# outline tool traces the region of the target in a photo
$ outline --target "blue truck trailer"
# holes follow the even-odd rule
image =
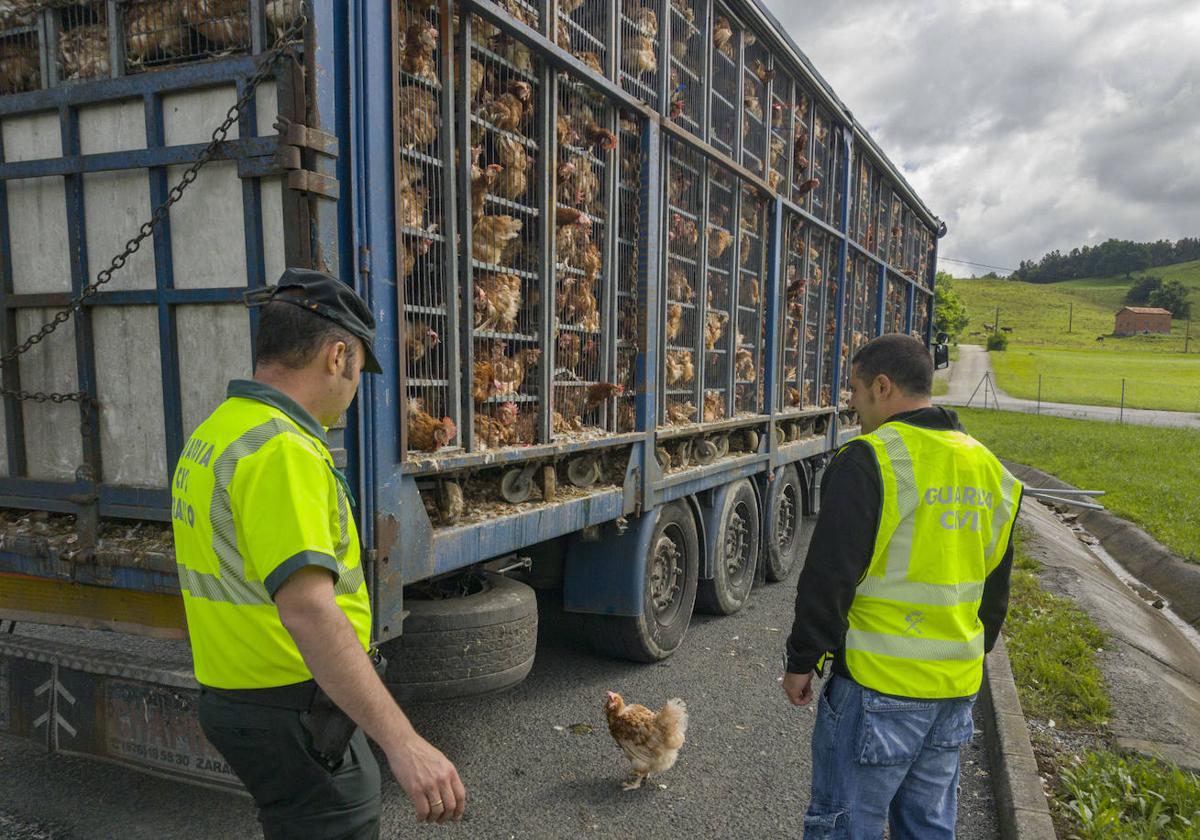
[[[357,400],[330,439],[355,491],[377,639],[391,658],[388,682],[400,698],[451,697],[503,689],[527,675],[537,647],[534,587],[559,593],[599,651],[644,662],[664,658],[681,645],[694,608],[727,615],[745,604],[756,581],[782,581],[798,568],[798,534],[814,510],[822,464],[858,430],[845,385],[851,353],[881,332],[908,332],[930,343],[937,242],[945,230],[778,23],[756,0],[61,0],[0,2],[0,341],[4,414],[0,437],[0,732],[197,783],[236,788],[237,782],[199,731],[170,535],[172,470],[191,429],[222,400],[227,379],[250,374],[257,315],[243,300],[292,265],[324,268],[360,290],[376,314],[382,375],[365,377]]]

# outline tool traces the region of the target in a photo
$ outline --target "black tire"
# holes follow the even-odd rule
[[[646,566],[643,595],[643,614],[636,616],[586,616],[587,630],[592,645],[599,653],[639,662],[654,662],[670,656],[682,643],[694,609],[699,568],[699,542],[695,521],[685,502],[679,501],[667,504],[661,509],[650,543]]]
[[[410,614],[405,618],[402,636],[381,646],[388,663],[385,682],[399,701],[441,700],[473,696],[507,689],[521,682],[532,668],[536,649],[538,617],[535,591],[527,585],[500,575],[484,574],[482,591],[461,597],[438,600],[405,599],[404,607]]]
[[[732,485],[724,495],[723,506],[718,519],[718,531],[713,542],[715,553],[712,559],[713,579],[700,581],[697,594],[697,607],[705,612],[721,615],[730,615],[740,610],[748,600],[753,586],[755,571],[759,559],[761,523],[757,497],[749,480],[741,479]]]
[[[803,523],[803,491],[797,469],[794,465],[788,465],[783,471],[779,485],[775,488],[767,523],[766,579],[774,582],[785,581],[797,563]]]

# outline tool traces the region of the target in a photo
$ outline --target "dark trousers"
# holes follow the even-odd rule
[[[266,840],[375,840],[379,837],[380,801],[380,769],[361,730],[355,732],[340,766],[332,772],[315,756],[309,734],[301,723],[301,711],[241,702],[203,690],[199,702],[199,718],[203,731],[233,769],[255,800]]]

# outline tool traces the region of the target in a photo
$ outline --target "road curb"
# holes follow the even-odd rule
[[[1001,835],[1006,840],[1056,840],[1056,834],[1036,762],[1003,637],[985,658],[984,677],[980,700],[984,716],[985,741],[992,769],[993,786]]]
[[[1099,540],[1102,547],[1133,576],[1165,597],[1176,614],[1191,626],[1200,629],[1200,565],[1188,562],[1165,547],[1137,526],[1107,511],[1080,510],[1077,521]],[[1015,462],[1003,460],[1012,473],[1024,482],[1048,488],[1075,489],[1069,484],[1039,469]]]

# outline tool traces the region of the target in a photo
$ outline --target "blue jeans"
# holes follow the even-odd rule
[[[879,840],[887,822],[892,840],[955,838],[960,749],[971,739],[973,728],[972,709],[975,698],[927,701],[896,698],[867,689],[848,679],[833,674],[819,695],[817,719],[812,738],[812,796],[804,821],[806,840]]]

